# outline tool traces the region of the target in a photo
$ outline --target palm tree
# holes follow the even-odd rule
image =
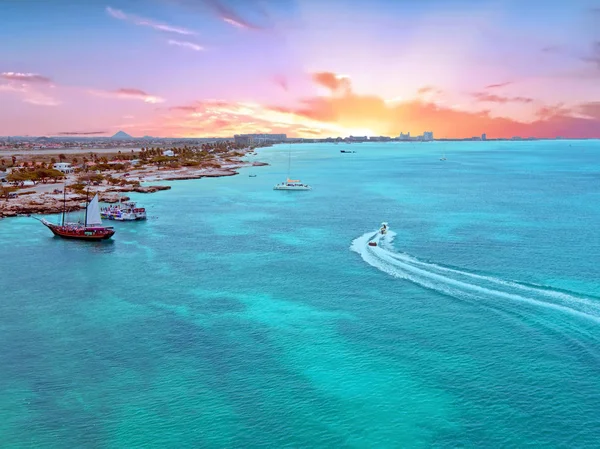
[[[66,159],[66,156],[65,155],[61,153],[61,154],[58,155],[59,160],[62,162]]]
[[[77,158],[73,158],[72,160],[72,164],[74,164],[74,165],[78,163],[78,159]]]

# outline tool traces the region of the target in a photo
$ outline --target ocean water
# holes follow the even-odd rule
[[[171,191],[133,197],[148,209],[150,220],[139,223],[117,223],[114,241],[97,243],[60,240],[31,217],[0,220],[0,446],[4,448],[423,447],[599,447],[600,424],[600,141],[554,141],[550,142],[472,142],[412,144],[291,145],[291,175],[314,186],[311,192],[274,192],[271,186],[287,177],[288,145],[261,150],[257,159],[272,165],[243,169],[237,177],[170,182]],[[374,249],[365,244],[385,220],[393,231]],[[340,154],[340,148],[357,150],[354,154]]]

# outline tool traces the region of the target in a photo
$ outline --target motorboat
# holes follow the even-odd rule
[[[388,224],[387,222],[383,222],[379,231],[381,235],[385,235],[388,231]]]
[[[145,208],[137,207],[136,203],[132,201],[123,201],[120,199],[118,204],[102,208],[101,213],[102,218],[119,221],[129,221],[146,220],[147,217]]]
[[[377,245],[378,244],[374,241],[370,241],[368,244],[369,246],[376,247]]]

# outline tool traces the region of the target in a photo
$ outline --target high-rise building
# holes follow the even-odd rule
[[[401,140],[410,140],[410,132],[406,133],[408,134],[403,134],[401,131],[399,138]]]
[[[432,141],[433,139],[433,132],[427,132],[427,131],[423,133],[423,140],[426,141]]]
[[[481,140],[484,141],[488,138],[487,137],[486,133],[483,133],[481,136]]]
[[[236,143],[247,145],[248,144],[257,144],[269,142],[275,143],[282,142],[286,141],[286,134],[242,134],[238,135],[234,135],[234,139]]]

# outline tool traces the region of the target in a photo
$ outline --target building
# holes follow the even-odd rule
[[[433,132],[427,132],[427,131],[423,133],[423,141],[432,141],[434,139],[433,134]]]
[[[171,150],[166,150],[164,151],[163,152],[163,156],[171,157],[175,156],[174,152]]]
[[[401,131],[399,138],[399,140],[409,140],[411,139],[410,132],[406,133],[408,134],[403,134]]]
[[[486,133],[483,133],[481,136],[481,140],[483,141],[487,140],[487,137]]]
[[[53,169],[60,171],[65,174],[69,174],[74,172],[74,168],[72,167],[71,163],[62,162],[53,164]]]
[[[234,135],[235,144],[248,145],[267,143],[280,143],[286,141],[288,135],[284,134],[241,134],[239,135]]]

